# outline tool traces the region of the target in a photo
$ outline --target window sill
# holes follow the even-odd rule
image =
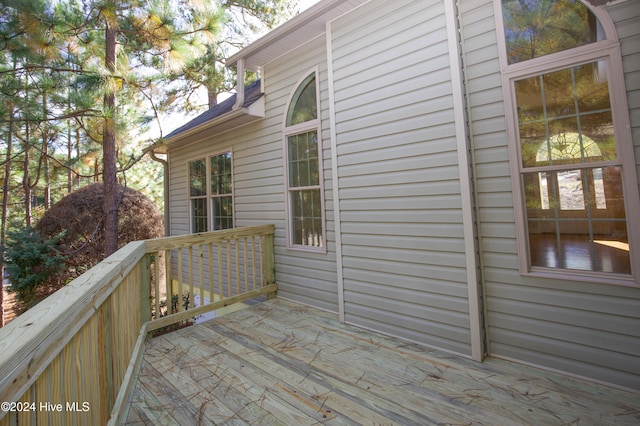
[[[328,253],[326,247],[314,247],[298,245],[293,245],[295,246],[291,246],[287,247],[287,250],[290,251],[302,252],[318,254],[324,254]]]
[[[640,287],[640,282],[631,275],[618,274],[612,273],[603,273],[586,271],[572,270],[561,270],[548,268],[534,267],[530,271],[521,273],[522,276],[534,278],[554,279],[558,280],[577,281],[589,283],[630,287]]]

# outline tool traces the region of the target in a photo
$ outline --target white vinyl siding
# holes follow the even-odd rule
[[[347,322],[466,355],[470,355],[470,342],[462,216],[446,26],[443,4],[439,1],[411,1],[391,2],[373,1],[362,6],[332,24],[333,70],[334,79],[340,213],[342,240],[345,312]]]
[[[321,37],[304,46],[299,52],[292,52],[290,61],[281,61],[265,67],[266,116],[264,120],[211,137],[205,134],[184,148],[170,151],[170,169],[171,233],[175,235],[188,233],[188,225],[187,172],[187,159],[209,155],[219,149],[232,147],[233,154],[235,225],[239,227],[273,223],[276,227],[275,244],[276,266],[276,278],[279,288],[278,296],[311,304],[318,307],[336,312],[338,308],[337,295],[334,234],[331,220],[327,220],[327,253],[290,252],[286,247],[284,169],[282,139],[282,123],[288,98],[302,74],[315,64],[319,66],[320,99],[323,137],[328,137],[326,70],[326,60],[323,37]],[[323,163],[324,168],[325,188],[331,188],[330,152],[325,148]],[[325,202],[331,205],[331,191],[325,190]],[[332,218],[334,213],[328,212],[328,216]]]
[[[335,251],[335,237],[333,224],[331,166],[330,144],[323,142],[329,140],[330,132],[328,114],[327,65],[324,34],[265,66],[263,72],[266,94],[267,126],[277,132],[277,157],[280,180],[277,185],[279,202],[279,221],[276,226],[276,278],[278,285],[278,296],[305,303],[334,312],[338,311],[337,279]],[[318,68],[319,110],[321,140],[323,149],[320,160],[324,190],[326,247],[326,253],[287,250],[285,220],[285,201],[283,149],[283,122],[285,118],[287,102],[302,77],[314,67]],[[236,204],[239,199],[236,191]],[[271,187],[267,192],[272,193]]]
[[[637,174],[639,181],[639,191],[640,189],[640,32],[638,28],[640,24],[640,4],[636,1],[628,1],[610,6],[607,10],[611,15],[615,23],[621,45],[623,68],[625,75],[625,80],[631,125],[631,129],[635,152]]]
[[[470,117],[470,134],[474,157],[478,211],[479,237],[483,270],[488,346],[491,355],[522,361],[623,386],[640,389],[640,312],[637,307],[640,303],[640,292],[638,288],[521,276],[518,267],[515,220],[504,111],[492,0],[477,0],[460,3],[465,68]],[[628,1],[610,8],[623,19],[630,19],[637,25],[640,10],[638,2]],[[627,82],[638,81],[640,62],[636,60],[630,68],[625,61]],[[629,46],[627,41],[621,40],[623,53],[634,50],[638,56],[638,35],[630,38],[635,46]],[[640,122],[640,116],[632,110],[631,114],[635,129],[634,140],[637,145],[640,141],[637,129]],[[635,103],[630,95],[629,104]]]

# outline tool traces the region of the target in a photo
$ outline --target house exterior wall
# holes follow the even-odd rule
[[[335,246],[335,236],[333,222],[330,142],[329,109],[327,78],[327,57],[324,37],[319,37],[263,67],[263,76],[265,84],[267,119],[269,127],[275,132],[273,140],[274,155],[278,156],[281,171],[278,193],[280,197],[279,214],[282,220],[276,224],[277,234],[275,253],[276,257],[276,277],[279,287],[278,296],[305,303],[335,312],[338,310]],[[288,249],[285,240],[286,226],[285,222],[284,163],[283,138],[282,133],[287,104],[292,93],[303,78],[317,69],[320,98],[321,137],[325,203],[326,253]],[[252,202],[249,197],[246,202]]]
[[[468,241],[464,234],[463,193],[460,182],[460,156],[455,142],[460,136],[454,111],[454,76],[450,55],[457,55],[447,37],[446,0],[371,0],[327,25],[327,33],[263,66],[266,107],[266,119],[221,134],[201,137],[192,144],[170,151],[171,234],[189,233],[187,161],[228,148],[233,149],[236,226],[275,223],[276,277],[280,296],[340,313],[346,322],[471,357],[473,336],[469,299]],[[450,1],[458,6],[466,107],[477,231],[478,260],[481,272],[486,353],[640,390],[640,287],[524,276],[519,273],[514,206],[493,0]],[[286,248],[283,123],[287,102],[297,83],[314,68],[319,72],[327,251],[319,254]],[[607,5],[620,37],[638,174],[640,167],[640,2],[629,0]]]
[[[638,29],[640,18],[640,5],[638,2],[628,1],[627,2],[614,4],[607,8],[616,26],[618,34],[621,44],[623,67],[625,74],[625,81],[630,117],[631,129],[635,152],[636,168],[640,186],[640,30]]]
[[[315,253],[291,250],[286,247],[285,201],[283,147],[283,121],[287,102],[298,81],[317,66],[319,72],[320,98],[323,140],[329,136],[325,37],[319,37],[271,64],[265,66],[263,79],[266,96],[266,117],[260,121],[216,135],[203,135],[188,145],[170,152],[170,166],[171,234],[176,235],[189,233],[189,213],[187,165],[188,161],[228,149],[233,151],[234,206],[235,226],[248,226],[271,223],[276,225],[275,243],[276,276],[280,296],[336,312],[338,308],[337,295],[335,250],[333,224],[329,143],[325,144],[323,155],[324,164],[327,241],[327,253]]]
[[[489,0],[460,1],[461,24],[466,70],[471,139],[475,168],[480,245],[484,279],[488,350],[491,355],[522,361],[640,390],[640,288],[575,281],[535,278],[520,275],[518,268],[515,221],[508,153],[504,106],[502,94],[493,1]],[[639,26],[640,2],[628,1],[609,7],[620,34],[636,154],[640,141],[640,83]]]
[[[332,63],[334,86],[342,252],[345,321],[469,356],[470,342],[461,200],[446,25],[443,2],[434,1],[369,2],[331,24]]]

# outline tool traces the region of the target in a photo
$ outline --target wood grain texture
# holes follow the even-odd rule
[[[640,423],[640,395],[496,359],[480,363],[338,323],[337,315],[277,298],[226,316],[152,339],[147,345],[137,383],[130,402],[127,424],[296,424],[479,424],[502,425],[526,424],[545,425],[575,424],[586,425],[631,425]]]
[[[98,424],[105,423],[117,392],[119,388],[142,322],[139,309],[142,304],[140,288],[141,270],[138,262],[144,255],[144,242],[134,242],[126,246],[33,308],[0,331],[0,401],[31,401],[35,408],[27,412],[0,412],[0,425],[10,424],[17,419],[19,424],[38,424],[48,422],[55,424],[71,424],[75,423]],[[89,411],[67,409],[67,404],[88,403]],[[64,407],[57,410],[43,409],[41,404]]]

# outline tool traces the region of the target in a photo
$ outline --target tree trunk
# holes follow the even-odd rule
[[[30,179],[30,171],[29,167],[30,157],[30,141],[29,143],[30,135],[30,125],[28,121],[24,122],[26,127],[24,148],[23,175],[22,184],[25,198],[24,202],[25,214],[25,225],[30,228],[31,224],[32,210],[31,205],[31,187],[29,183]]]
[[[118,247],[118,205],[117,182],[116,153],[115,114],[116,101],[115,96],[115,89],[111,83],[112,90],[104,96],[104,100],[105,118],[103,130],[103,172],[104,194],[104,217],[105,247],[105,257],[117,251]],[[105,64],[112,77],[114,76],[116,59],[116,38],[117,30],[113,27],[113,23],[107,21],[105,32]]]
[[[48,150],[49,128],[48,124],[46,123],[47,111],[47,104],[46,91],[43,95],[43,116],[45,119],[45,123],[43,124],[42,141],[42,155],[44,178],[45,185],[44,186],[44,207],[45,211],[49,209],[51,205],[51,183],[49,156]]]
[[[10,186],[11,169],[12,147],[13,140],[12,139],[13,127],[14,107],[12,103],[9,106],[8,116],[9,118],[6,142],[7,141],[6,157],[4,173],[3,192],[1,217],[0,232],[0,279],[4,280],[4,249],[6,238],[8,206],[8,201]],[[0,292],[0,327],[5,326],[4,293],[4,286]]]
[[[73,191],[74,183],[74,173],[72,164],[73,156],[73,131],[75,126],[73,126],[74,118],[69,118],[67,124],[67,158],[69,166],[67,170],[67,194],[69,194]],[[67,113],[71,114],[72,108],[72,95],[76,93],[74,89],[76,77],[70,72],[67,89]],[[67,45],[67,54],[70,59],[72,56],[71,45]],[[71,68],[74,66],[72,61],[69,61],[67,66]],[[78,154],[78,160],[80,157]]]
[[[211,88],[207,88],[208,100],[208,105],[209,109],[210,109],[217,105],[217,95],[218,95],[217,91],[216,91]]]
[[[73,145],[72,144],[72,135],[71,120],[69,121],[67,132],[67,158],[69,166],[67,170],[67,194],[71,193],[73,189],[73,173],[71,164],[72,164]]]

